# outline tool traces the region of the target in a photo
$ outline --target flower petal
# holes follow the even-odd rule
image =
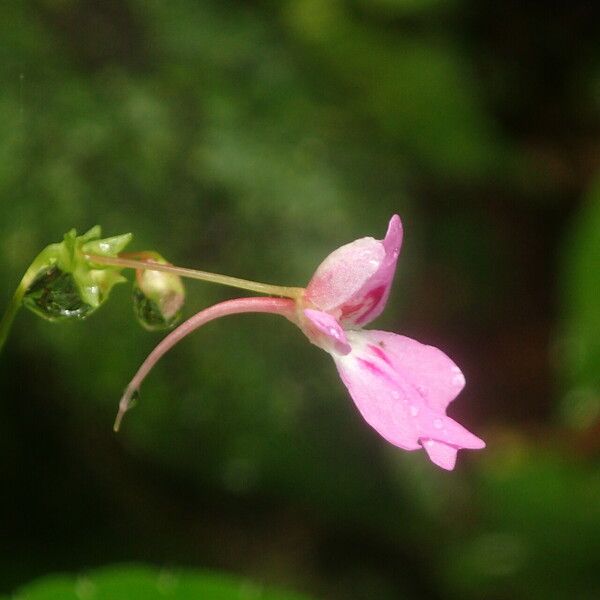
[[[419,440],[420,434],[418,423],[411,415],[419,411],[419,406],[411,404],[409,400],[410,396],[408,390],[388,379],[375,363],[365,360],[358,359],[353,352],[345,356],[333,356],[338,371],[354,402],[365,421],[383,437],[391,443],[406,450],[416,450],[420,448]]]
[[[426,345],[405,336],[389,332],[377,330],[367,330],[360,332],[349,332],[351,346],[367,345],[365,351],[378,356],[382,361],[387,361],[394,370],[412,381],[415,385],[417,390],[432,409],[443,412],[462,390],[465,384],[465,379],[460,369],[448,356],[436,347]]]
[[[484,442],[445,414],[446,406],[464,386],[464,378],[459,382],[455,378],[454,363],[439,350],[396,334],[379,331],[346,331],[353,352],[345,356],[333,355],[339,373],[362,416],[381,435],[393,444],[407,450],[414,450],[424,446],[433,462],[446,469],[453,468],[456,451],[461,448],[479,449],[485,446]]]
[[[317,269],[306,289],[305,298],[319,309],[336,315],[340,323],[345,327],[362,326],[377,317],[382,311],[388,298],[402,241],[402,225],[398,215],[393,215],[389,223],[388,229],[384,240],[376,240],[371,237],[362,238],[338,248],[327,257]]]
[[[427,439],[423,441],[423,446],[432,462],[444,469],[449,470],[453,470],[455,466],[458,449],[451,445],[431,439]]]
[[[307,336],[315,343],[328,351],[330,347],[340,354],[347,354],[352,350],[344,331],[334,317],[327,313],[311,309],[305,309],[303,313],[313,327],[305,328]]]
[[[419,429],[422,439],[432,439],[445,442],[458,448],[477,449],[481,449],[485,447],[485,442],[470,432],[461,425],[449,417],[435,412],[425,408],[419,415]]]

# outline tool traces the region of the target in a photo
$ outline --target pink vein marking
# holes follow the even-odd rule
[[[389,366],[392,367],[392,364],[389,358],[385,352],[379,347],[375,345],[369,343],[368,348],[382,360]]]

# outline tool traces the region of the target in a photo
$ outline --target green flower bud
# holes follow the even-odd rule
[[[113,266],[92,266],[86,256],[87,254],[114,257],[128,244],[132,237],[130,233],[100,240],[101,228],[96,226],[83,235],[78,237],[74,229],[65,234],[63,242],[50,245],[43,250],[34,261],[28,271],[32,276],[24,294],[23,305],[42,317],[52,321],[56,321],[74,318],[83,319],[100,307],[107,299],[113,286],[127,280],[120,274],[121,268]]]
[[[146,330],[153,331],[168,329],[177,323],[180,317],[180,311],[185,301],[185,289],[180,277],[171,273],[149,269],[137,270],[133,290],[133,299],[134,311],[139,322]],[[148,263],[170,264],[158,253],[148,252],[143,254]]]

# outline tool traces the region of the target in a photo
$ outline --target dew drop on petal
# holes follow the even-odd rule
[[[433,424],[434,428],[439,429],[440,429],[443,427],[443,423],[442,419],[438,418],[436,418],[435,420],[434,418]]]
[[[419,409],[417,406],[411,405],[409,410],[411,415],[411,416],[416,417],[419,413]]]

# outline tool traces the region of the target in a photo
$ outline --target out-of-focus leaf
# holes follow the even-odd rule
[[[564,249],[563,271],[561,281],[561,293],[564,310],[564,336],[557,349],[559,363],[563,370],[565,381],[570,390],[566,398],[565,408],[570,415],[574,410],[585,420],[585,415],[595,414],[600,400],[600,312],[599,308],[600,288],[600,177],[590,190],[574,223]],[[578,421],[577,415],[567,416],[569,422]]]
[[[268,590],[249,581],[219,574],[204,572],[158,570],[145,567],[134,567],[118,566],[88,573],[78,576],[51,576],[26,586],[13,595],[14,600],[111,600],[197,600],[205,598],[209,600],[309,600],[306,596],[288,592]]]
[[[293,0],[287,7],[286,23],[298,38],[319,54],[337,83],[348,90],[341,101],[353,112],[373,118],[382,132],[420,162],[447,176],[481,176],[509,161],[504,142],[486,113],[476,91],[472,69],[458,48],[443,36],[386,35],[353,18],[350,10],[341,3],[333,3],[326,0]]]
[[[358,0],[357,3],[363,10],[371,12],[377,15],[387,16],[388,18],[418,15],[441,9],[448,10],[449,7],[454,8],[457,3],[456,0]]]

